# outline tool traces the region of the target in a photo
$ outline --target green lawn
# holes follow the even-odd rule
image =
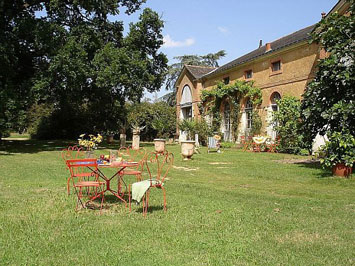
[[[179,146],[167,146],[176,155],[175,166],[166,183],[168,206],[167,214],[161,209],[162,197],[161,191],[155,189],[151,194],[151,208],[147,218],[143,218],[140,207],[135,205],[131,213],[120,203],[109,197],[105,209],[101,215],[95,210],[74,211],[75,203],[74,195],[67,196],[65,186],[68,173],[60,156],[60,149],[69,143],[61,142],[5,141],[0,145],[0,265],[156,265],[281,265],[355,265],[355,179],[340,179],[331,177],[328,171],[322,170],[317,164],[284,164],[277,160],[302,157],[280,154],[257,154],[228,148],[221,154],[214,153],[208,154],[205,148],[189,162],[183,162],[179,154]],[[106,152],[100,149],[97,154]]]

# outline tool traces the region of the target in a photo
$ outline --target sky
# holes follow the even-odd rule
[[[248,0],[168,0],[148,0],[141,8],[149,7],[161,16],[165,23],[163,31],[165,45],[160,49],[169,58],[169,64],[174,62],[173,57],[182,55],[191,54],[203,55],[209,53],[214,53],[220,50],[225,50],[228,55],[218,62],[220,66],[233,60],[257,48],[259,44],[259,40],[263,40],[264,44],[316,23],[320,20],[322,11],[328,13],[338,0]],[[129,16],[122,13],[116,17],[110,17],[110,20],[124,20],[125,29],[128,29],[128,23],[137,21],[141,10]],[[163,89],[157,94],[160,96],[165,94],[167,90]]]

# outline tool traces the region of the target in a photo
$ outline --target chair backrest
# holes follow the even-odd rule
[[[118,156],[122,158],[123,161],[132,161],[131,158],[130,151],[131,147],[120,147],[120,149],[118,151]]]
[[[139,148],[141,149],[134,149],[136,150],[130,149],[129,148],[130,161],[134,162],[138,162],[138,166],[136,168],[141,170],[142,172],[148,155],[147,151],[143,148]]]
[[[217,148],[217,142],[215,138],[213,137],[208,137],[208,148]]]
[[[155,179],[161,181],[159,182],[164,182],[164,181],[173,165],[174,161],[174,155],[167,151],[162,152],[164,153],[159,153],[153,152],[149,154],[146,161],[146,165],[148,173],[151,179],[155,178]]]
[[[98,173],[98,166],[97,159],[93,158],[88,158],[86,159],[74,159],[66,160],[66,164],[70,172],[72,178],[73,177],[78,177],[79,181],[84,177],[95,177],[96,182],[99,176]]]
[[[61,155],[62,159],[65,161],[72,159],[76,159],[84,157],[84,152],[83,148],[76,146],[68,146],[67,148],[62,150]]]

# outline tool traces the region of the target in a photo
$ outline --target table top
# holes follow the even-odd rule
[[[129,162],[125,161],[117,162],[119,161],[115,162],[117,161],[111,163],[105,164],[98,164],[99,167],[110,168],[114,168],[127,167],[131,167],[138,166],[138,162]]]

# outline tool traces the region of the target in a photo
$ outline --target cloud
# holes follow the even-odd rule
[[[217,30],[223,34],[228,34],[229,32],[228,28],[220,26],[216,28],[219,29]]]
[[[192,38],[185,39],[184,41],[175,41],[171,38],[169,34],[163,37],[163,43],[164,41],[163,47],[165,48],[182,47],[187,47],[193,45],[195,42],[196,41]]]

